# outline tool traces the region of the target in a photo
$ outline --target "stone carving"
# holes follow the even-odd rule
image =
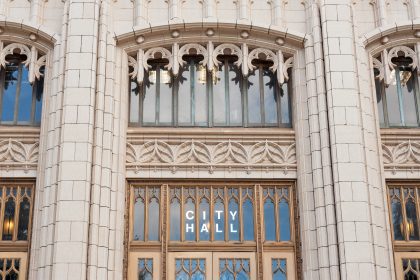
[[[144,168],[165,167],[175,171],[179,168],[206,168],[211,172],[216,168],[242,168],[246,170],[257,168],[284,169],[282,170],[296,169],[296,151],[294,143],[288,144],[282,144],[269,140],[247,143],[242,143],[237,141],[227,140],[214,143],[207,143],[196,140],[189,140],[177,143],[170,143],[156,139],[136,144],[127,143],[127,168],[138,170]]]
[[[394,69],[395,66],[398,66],[392,62],[392,59],[398,57],[400,53],[404,53],[404,57],[408,57],[412,59],[412,63],[407,66],[411,67],[414,71],[418,66],[418,63],[416,54],[414,50],[406,46],[399,46],[392,48],[388,53],[388,64],[391,69]]]
[[[26,171],[30,169],[36,169],[38,159],[38,155],[39,143],[37,142],[28,144],[9,138],[10,139],[0,140],[0,167],[8,169],[12,167],[15,168],[22,168]]]
[[[15,53],[26,56],[26,60],[22,62],[29,70],[29,75],[28,79],[31,84],[37,79],[44,75],[40,71],[41,67],[46,65],[46,61],[47,59],[46,54],[38,58],[38,50],[32,45],[31,49],[27,46],[23,44],[17,43],[12,43],[5,46],[3,42],[0,41],[0,67],[6,67],[9,62],[6,57]]]
[[[171,52],[168,48],[159,47],[146,50],[140,49],[137,52],[137,58],[130,56],[128,58],[128,64],[131,68],[129,75],[132,79],[136,78],[139,84],[143,83],[144,71],[151,67],[148,63],[149,59],[156,58],[156,54],[161,58],[167,59],[168,63],[165,68],[172,71],[173,76],[177,76],[179,71],[179,66],[186,63],[182,58],[185,54],[190,54],[193,49],[197,55],[201,55],[205,58],[200,62],[203,66],[207,66],[208,71],[212,71],[222,63],[218,60],[218,56],[227,54],[239,57],[234,64],[242,68],[242,74],[245,76],[256,67],[251,63],[256,59],[264,59],[273,62],[273,66],[270,68],[273,73],[276,72],[279,84],[283,84],[289,78],[287,70],[293,66],[293,56],[289,56],[285,61],[283,52],[279,50],[274,51],[266,48],[257,48],[253,49],[248,53],[248,46],[245,42],[239,46],[235,44],[225,43],[215,46],[213,42],[209,41],[206,47],[196,43],[189,43],[181,46],[177,43],[173,43]]]
[[[381,61],[380,62],[377,58],[373,58],[373,68],[378,70],[379,74],[375,76],[375,78],[380,80],[381,82],[384,78],[384,67]]]

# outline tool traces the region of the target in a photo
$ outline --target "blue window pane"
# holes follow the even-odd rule
[[[224,207],[224,203],[219,199],[217,199],[215,204],[214,205],[214,222],[215,226],[214,233],[215,240],[223,240],[225,239],[224,235],[225,229],[225,224]]]
[[[252,201],[250,199],[246,199],[243,203],[243,214],[242,212],[244,227],[243,225],[244,233],[244,240],[249,241],[253,241],[254,239],[254,213]]]
[[[405,189],[404,191],[404,195],[406,199],[406,204],[405,204],[407,220],[406,223],[406,228],[409,236],[409,240],[418,240],[419,238],[418,228],[417,221],[417,215],[416,206],[414,202],[414,189]]]
[[[156,73],[156,68],[155,68],[151,70],[145,75],[144,87],[142,113],[143,114],[142,118],[144,123],[155,123],[156,119],[156,78],[157,74]]]
[[[273,280],[287,280],[287,272],[286,259],[272,259],[272,274]]]
[[[277,119],[277,94],[276,90],[277,82],[273,73],[269,70],[264,70],[263,73],[264,100],[264,102],[265,124],[276,124],[278,120]]]
[[[195,220],[195,214],[194,216],[195,210],[195,202],[191,199],[193,198],[188,198],[184,206],[184,211],[185,211],[184,215],[185,219],[185,240],[189,241],[193,241],[196,239],[195,236],[196,229],[194,228],[196,227]]]
[[[153,278],[153,259],[139,259],[138,262],[138,280],[152,280]]]
[[[14,122],[14,115],[16,100],[16,95],[18,80],[18,68],[19,70],[18,64],[12,63],[6,67],[5,74],[5,83],[3,87],[2,108],[2,112],[1,121],[6,122]]]
[[[181,237],[180,230],[181,232],[181,220],[180,216],[181,208],[178,199],[174,199],[171,201],[170,212],[170,240],[176,241],[180,241]]]
[[[259,80],[260,70],[258,69],[257,68],[254,72],[249,75],[248,80],[248,96],[247,94],[248,102],[248,122],[251,124],[261,124],[261,110],[260,89],[260,85]]]
[[[290,241],[291,236],[290,235],[290,213],[289,206],[288,202],[284,199],[281,199],[278,209],[279,209],[279,214],[280,236],[280,240],[283,241]]]
[[[42,76],[39,81],[36,82],[35,103],[35,123],[38,124],[41,122],[42,104],[42,100],[44,85],[44,79]]]
[[[164,69],[163,65],[159,70],[159,75],[160,73],[159,80],[160,91],[159,102],[159,123],[171,123],[172,121],[172,80],[169,71]]]
[[[266,199],[265,203],[264,204],[264,214],[265,234],[265,240],[268,241],[275,241],[276,239],[275,211],[273,201],[270,199]]]
[[[239,239],[239,209],[237,201],[234,199],[230,199],[228,207],[229,209],[228,217],[230,218],[228,219],[229,225],[229,231],[228,229],[229,235],[229,240],[238,241]]]
[[[200,215],[200,226],[199,224],[200,230],[200,237],[199,235],[200,240],[206,241],[210,240],[210,229],[211,231],[210,224],[210,212],[209,203],[207,199],[202,199],[200,203],[199,209]]]
[[[151,200],[148,211],[149,212],[148,221],[148,230],[149,228],[148,236],[148,240],[153,241],[158,241],[159,239],[159,225],[160,217],[159,213],[160,213],[158,200],[154,196]]]
[[[28,76],[29,72],[28,69],[21,64],[20,66],[22,69],[21,85],[18,103],[18,123],[28,123],[31,121],[31,117],[32,111],[31,113],[32,101],[32,86],[29,82]]]
[[[402,208],[401,204],[400,197],[401,194],[399,188],[389,189],[390,198],[391,202],[391,206],[392,220],[394,236],[394,240],[403,240],[403,233],[402,228],[401,226],[403,221]]]
[[[213,112],[214,124],[217,125],[217,124],[222,125],[226,124],[227,120],[226,107],[226,72],[225,67],[223,64],[216,73],[214,78],[213,87]]]
[[[134,214],[133,239],[135,240],[139,240],[144,241],[144,216],[145,218],[144,211],[144,202],[142,198],[137,198],[134,205]]]
[[[283,124],[287,124],[290,125],[291,123],[291,116],[290,103],[291,101],[289,96],[288,85],[289,87],[288,83],[284,83],[281,88],[280,90],[281,106],[281,121]]]
[[[231,125],[241,125],[242,123],[242,75],[240,70],[237,66],[233,64],[229,64],[229,111],[230,121],[229,119]]]
[[[191,79],[190,66],[188,65],[181,69],[181,73],[179,74],[178,81],[178,123],[181,125],[186,125],[191,124],[192,120],[191,107]]]
[[[208,116],[207,109],[208,108],[207,103],[207,88],[206,83],[207,71],[205,66],[199,65],[197,64],[193,67],[195,68],[193,81],[196,81],[192,84],[193,88],[192,92],[194,92],[193,98],[195,122],[196,125],[206,125]]]

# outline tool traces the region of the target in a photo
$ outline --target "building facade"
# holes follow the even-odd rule
[[[72,279],[185,280],[190,279],[253,280],[420,279],[420,68],[420,0],[129,0],[0,0],[0,279]]]

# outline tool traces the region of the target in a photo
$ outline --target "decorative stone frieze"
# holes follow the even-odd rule
[[[295,142],[293,137],[267,137],[265,140],[263,135],[258,136],[247,139],[239,139],[234,136],[220,137],[209,138],[205,136],[199,138],[195,137],[181,136],[177,138],[170,139],[166,136],[148,137],[138,137],[133,135],[128,138],[127,145],[126,168],[137,173],[147,170],[157,171],[160,170],[170,170],[173,174],[180,170],[185,170],[194,172],[194,170],[206,170],[211,174],[216,170],[222,170],[229,171],[236,170],[245,171],[249,174],[255,170],[264,170],[269,171],[278,170],[283,171],[285,175],[290,171],[296,171],[296,151]]]

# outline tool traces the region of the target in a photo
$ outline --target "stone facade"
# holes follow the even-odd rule
[[[39,78],[39,68],[45,64],[45,77],[41,127],[0,126],[0,179],[36,178],[28,279],[127,279],[127,181],[142,179],[177,179],[296,180],[298,199],[301,272],[302,279],[316,280],[396,279],[386,181],[391,180],[420,180],[419,129],[381,129],[379,124],[374,69],[387,76],[387,62],[377,57],[392,56],[392,47],[411,46],[410,58],[420,62],[420,0],[267,0],[62,0],[0,0],[0,65],[11,43],[15,43],[31,57],[29,69],[33,79]],[[208,70],[218,64],[214,61],[227,50],[238,55],[243,75],[252,70],[252,60],[262,54],[272,62],[279,81],[286,81],[292,72],[293,103],[293,128],[146,128],[129,126],[129,78],[142,81],[148,66],[146,61],[157,54],[169,60],[169,71],[178,72],[183,56],[192,50],[204,56]]]

